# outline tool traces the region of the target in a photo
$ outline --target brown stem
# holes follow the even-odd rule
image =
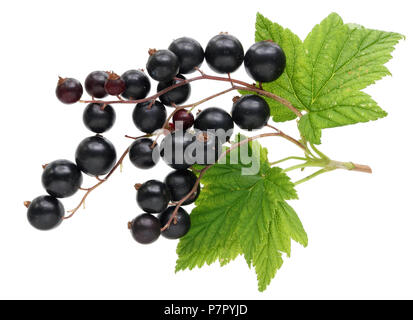
[[[372,174],[372,170],[370,166],[366,165],[364,165],[352,163],[354,166],[354,168],[350,170],[353,171],[355,171],[367,173]]]
[[[137,137],[132,136],[126,135],[123,137],[131,139],[136,140],[139,138]]]
[[[109,179],[116,170],[117,168],[121,166],[126,156],[128,155],[130,147],[128,147],[121,156],[117,162],[107,175],[102,178],[95,176],[98,181],[95,185],[89,188],[80,188],[81,190],[86,191],[80,202],[77,207],[73,209],[68,211],[71,214],[63,219],[68,219],[72,217],[85,202],[86,199],[91,192]],[[142,136],[134,138],[135,140],[141,138],[153,136],[151,134],[147,134]]]
[[[97,183],[93,186],[87,189],[84,189],[86,192],[82,198],[79,204],[74,209],[67,211],[71,214],[63,218],[68,219],[72,217],[80,208],[83,204],[84,205],[87,198],[91,192],[101,185],[106,182],[119,166],[121,166],[122,162],[129,152],[129,146],[122,155],[118,161],[108,174],[102,179],[98,177],[97,176],[99,182]]]
[[[231,83],[234,90],[245,90],[252,91],[275,100],[284,105],[297,115],[298,117],[302,116],[301,112],[292,105],[289,101],[274,94],[258,88],[254,85],[249,84],[243,81],[237,80],[230,77],[224,77],[214,76],[208,75],[199,70],[202,75],[181,81],[169,87],[164,89],[149,97],[143,99],[135,100],[125,100],[103,101],[80,100],[81,103],[88,103],[115,104],[134,104],[141,103],[149,101],[154,101],[162,95],[176,88],[195,81],[202,80],[211,80],[218,81],[227,82]],[[235,87],[235,84],[240,85]]]
[[[251,88],[251,87],[246,88],[235,86],[234,88],[238,90],[247,90],[255,92],[259,94],[270,98],[282,104],[292,111],[292,112],[300,118],[303,116],[301,112],[297,109],[287,100],[281,97],[274,94],[261,89],[256,88],[255,86]]]
[[[23,203],[26,208],[30,208],[29,207],[31,203],[31,201],[24,201],[24,203]]]
[[[330,162],[330,166],[337,169],[343,169],[347,170],[360,172],[372,174],[372,168],[367,165],[358,164],[351,162],[343,162],[331,160]]]
[[[200,105],[215,98],[225,94],[234,90],[236,89],[232,87],[225,90],[210,96],[199,101],[191,104],[185,105],[187,106],[182,106],[182,108],[191,108],[191,110]]]
[[[271,125],[267,125],[269,124],[265,125],[270,128],[275,130],[278,134],[279,132],[279,136],[295,144],[299,147],[305,151],[307,150],[306,146],[297,140],[290,136],[286,134],[277,128]]]
[[[201,170],[199,176],[190,192],[183,198],[178,202],[177,201],[176,206],[170,218],[163,228],[161,228],[161,232],[167,229],[168,229],[172,222],[175,218],[179,209],[186,200],[187,200],[196,192],[201,179],[208,169],[214,165],[209,165]]]

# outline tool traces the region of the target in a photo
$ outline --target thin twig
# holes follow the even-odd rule
[[[189,79],[183,80],[169,87],[164,89],[149,97],[143,99],[135,100],[116,100],[112,101],[92,100],[80,100],[81,103],[88,103],[113,104],[136,104],[150,101],[154,101],[162,95],[174,89],[194,81],[203,80],[210,80],[226,82],[231,82],[233,90],[243,90],[252,91],[275,100],[284,105],[297,115],[298,117],[302,117],[302,113],[297,109],[287,100],[274,94],[258,88],[254,85],[249,84],[243,81],[237,80],[230,77],[223,77],[207,75],[198,69],[199,72],[201,72],[201,76],[194,77]],[[239,86],[235,86],[236,83]]]
[[[182,108],[191,108],[187,111],[189,112],[192,112],[196,107],[202,104],[215,98],[235,90],[232,86],[231,88],[229,88],[216,94],[210,96],[195,103],[190,104],[185,106],[182,106]]]
[[[103,179],[99,178],[99,182],[97,183],[93,186],[89,188],[85,189],[80,189],[86,191],[79,204],[74,209],[67,211],[71,214],[63,218],[68,219],[72,217],[80,208],[80,207],[84,206],[86,200],[90,193],[102,184],[106,182],[119,166],[121,166],[122,162],[129,152],[129,147],[128,147],[115,165],[111,170]]]
[[[266,126],[274,130],[278,133],[279,133],[279,136],[283,138],[292,142],[305,151],[307,150],[306,146],[302,144],[302,143],[290,136],[286,134],[277,128],[271,125],[267,124]]]

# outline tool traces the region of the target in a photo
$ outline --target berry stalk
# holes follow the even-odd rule
[[[81,190],[86,191],[79,204],[73,209],[68,211],[69,215],[64,217],[63,219],[68,219],[72,217],[81,207],[85,205],[85,202],[90,193],[108,180],[113,174],[117,169],[119,167],[121,167],[126,156],[128,155],[130,147],[128,147],[123,153],[117,162],[114,166],[104,178],[97,177],[95,178],[99,181],[96,184],[89,188],[81,188]],[[134,138],[135,140],[141,138],[150,136],[152,135],[145,135],[138,137]]]

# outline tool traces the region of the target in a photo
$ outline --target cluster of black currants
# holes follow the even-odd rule
[[[94,100],[104,98],[108,95],[116,96],[120,102],[129,101],[137,102],[132,115],[133,123],[146,135],[136,139],[129,148],[129,160],[140,169],[152,169],[161,157],[174,171],[168,174],[164,181],[152,180],[136,185],[138,206],[145,212],[128,224],[135,240],[142,244],[153,243],[161,234],[168,239],[178,239],[187,233],[191,225],[190,216],[181,206],[192,204],[200,194],[200,187],[196,175],[188,169],[194,164],[205,165],[213,164],[221,157],[222,145],[231,139],[235,122],[241,129],[254,130],[264,128],[270,116],[270,110],[266,101],[258,95],[247,95],[234,100],[231,114],[220,108],[212,107],[205,109],[196,116],[184,108],[174,111],[172,123],[168,124],[166,107],[178,108],[190,97],[191,85],[184,75],[197,71],[205,59],[210,68],[219,74],[229,74],[237,70],[243,62],[247,72],[256,82],[271,82],[280,77],[286,66],[286,58],[282,49],[272,41],[257,42],[244,54],[243,46],[236,37],[226,34],[219,34],[211,39],[204,50],[196,40],[184,37],[173,41],[167,50],[150,50],[146,68],[150,77],[158,82],[156,99],[147,98],[151,88],[150,78],[141,70],[129,70],[120,76],[113,72],[96,71],[89,74],[85,80],[85,89]],[[101,135],[112,127],[117,116],[112,105],[101,103],[88,104],[83,114],[83,121],[86,127],[96,134],[83,140],[79,145],[75,154],[76,164],[66,160],[57,160],[45,166],[42,177],[43,186],[50,195],[38,197],[28,204],[28,219],[33,226],[42,230],[49,230],[60,224],[64,217],[64,209],[58,198],[69,197],[82,187],[82,173],[98,178],[112,173],[118,156],[112,143]],[[72,78],[60,78],[55,93],[61,102],[69,104],[79,101],[83,93],[83,84]],[[150,137],[156,134],[166,134],[160,145]]]

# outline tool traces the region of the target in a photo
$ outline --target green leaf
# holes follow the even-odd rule
[[[358,91],[390,74],[389,70],[383,65],[391,59],[391,53],[398,42],[404,37],[400,34],[368,29],[352,24],[344,24],[339,15],[332,13],[311,31],[304,42],[305,48],[311,63],[311,102],[305,107],[309,112],[300,120],[299,128],[303,136],[311,142],[317,144],[321,143],[321,129],[341,126],[376,120],[387,115],[368,95]]]
[[[338,127],[346,125],[366,122],[385,117],[387,115],[368,94],[362,92],[349,89],[344,89],[335,91],[334,95],[326,95],[320,98],[320,104],[326,107],[317,109],[308,113],[301,118],[299,122],[299,130],[310,142],[320,144],[321,129]]]
[[[306,114],[299,120],[299,128],[302,135],[310,142],[317,144],[321,144],[321,129],[342,126],[375,120],[386,116],[386,112],[379,108],[371,98],[360,91],[384,77],[391,74],[385,65],[392,57],[391,54],[398,42],[404,38],[401,34],[368,29],[356,24],[344,24],[340,16],[335,13],[331,14],[319,24],[315,26],[303,42],[293,33],[289,29],[285,29],[258,13],[256,24],[256,41],[271,40],[277,43],[284,49],[287,59],[287,67],[283,75],[277,81],[262,84],[265,90],[289,100],[294,106]],[[274,121],[278,122],[291,120],[296,118],[295,114],[287,108],[272,99],[264,98],[269,103]],[[240,92],[246,94],[251,92]]]
[[[196,203],[196,207],[191,214],[191,228],[188,234],[180,240],[177,251],[179,257],[176,266],[176,271],[198,267],[218,261],[224,265],[242,254],[249,265],[254,265],[258,276],[260,290],[264,290],[280,266],[281,252],[290,255],[290,243],[292,239],[307,246],[307,237],[297,216],[292,208],[284,200],[298,198],[293,184],[285,173],[279,168],[271,168],[268,162],[266,149],[261,147],[257,141],[252,141],[246,144],[253,163],[260,165],[259,170],[253,175],[242,175],[243,169],[248,168],[250,164],[243,164],[241,159],[235,164],[229,164],[229,160],[239,154],[239,148],[227,154],[227,164],[216,164],[207,171],[202,180],[203,189]],[[239,135],[236,142],[246,138]],[[264,251],[268,260],[263,258]]]
[[[253,264],[256,270],[258,281],[260,291],[264,291],[272,279],[275,275],[277,270],[281,268],[283,261],[281,252],[283,252],[290,256],[291,246],[291,239],[292,239],[306,247],[308,243],[308,239],[300,221],[294,210],[285,202],[278,202],[273,209],[273,218],[270,223],[267,235],[264,238],[255,252],[253,259]]]
[[[271,40],[280,45],[283,49],[286,55],[287,60],[286,69],[283,75],[276,81],[269,83],[263,83],[264,90],[271,92],[288,100],[299,110],[304,110],[310,102],[311,93],[309,84],[311,80],[309,70],[310,65],[304,49],[303,43],[298,36],[288,29],[284,29],[278,24],[272,22],[259,13],[257,15],[255,41]],[[269,104],[271,109],[271,114],[276,122],[291,120],[296,118],[295,114],[283,105],[273,99],[265,98]]]
[[[354,91],[345,89],[336,92],[334,96],[328,95],[321,98],[320,100],[324,106],[329,106],[322,109],[311,111],[308,116],[315,127],[320,129],[337,127],[345,125],[371,121],[374,120],[385,117],[387,113],[381,109],[373,99],[367,94],[360,91]]]
[[[383,65],[391,59],[391,53],[398,42],[403,39],[402,35],[396,33],[367,29],[361,26],[345,24],[337,14],[333,13],[311,31],[304,42],[304,46],[308,53],[311,63],[311,87],[312,97],[307,109],[312,110],[323,105],[319,100],[324,96],[334,94],[335,91],[347,88],[361,90],[390,74],[389,70]]]
[[[321,135],[322,133],[320,128],[316,127],[316,126],[311,120],[311,119],[308,112],[307,114],[306,114],[302,117],[301,118],[298,124],[298,128],[302,136],[303,136],[310,142],[316,144],[321,144]]]

